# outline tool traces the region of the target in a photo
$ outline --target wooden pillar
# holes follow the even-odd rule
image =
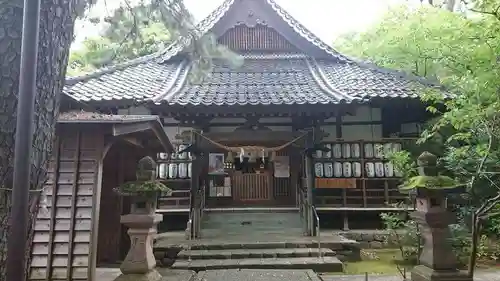
[[[307,201],[305,215],[306,213],[307,229],[307,235],[312,236],[314,228],[314,221],[312,209],[313,203],[313,191],[315,180],[314,165],[312,155],[312,151],[305,154],[305,168],[307,184]],[[306,143],[306,147],[310,148],[314,146],[314,126],[307,136]]]
[[[200,215],[201,199],[199,195],[199,182],[200,166],[200,162],[199,155],[193,154],[192,164],[191,171],[190,194],[191,198],[190,211],[190,216],[192,216],[191,234],[191,238],[198,238],[200,235],[201,222],[200,221]],[[192,133],[191,144],[193,147],[197,147],[199,135]]]
[[[338,114],[336,117],[336,138],[339,139],[343,138],[342,123],[342,115]],[[345,231],[349,231],[349,225],[348,214],[345,210],[342,213],[343,224],[343,228],[341,228]],[[342,206],[347,209],[347,191],[344,187],[342,190]],[[363,198],[366,199],[365,192],[363,194]],[[363,145],[360,146],[363,147]],[[364,185],[364,180],[363,183]],[[364,186],[363,189],[364,191]]]

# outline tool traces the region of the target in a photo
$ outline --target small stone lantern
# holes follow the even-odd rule
[[[114,280],[120,281],[131,280],[148,280],[157,281],[161,279],[161,275],[155,270],[156,262],[153,252],[153,239],[157,232],[156,225],[163,220],[162,215],[156,214],[157,197],[160,192],[169,193],[172,191],[160,182],[156,180],[156,164],[153,159],[149,157],[145,157],[139,161],[138,168],[136,173],[137,181],[126,183],[115,190],[124,196],[130,196],[132,200],[131,210],[130,214],[121,216],[121,223],[129,228],[128,233],[130,237],[131,245],[128,253],[120,267],[122,274]]]
[[[142,192],[138,191],[132,196],[131,201],[131,214],[153,214],[156,212],[157,204],[157,197],[159,192],[154,190],[150,192]],[[156,164],[154,160],[150,157],[145,157],[140,160],[138,164],[138,168],[136,172],[136,176],[138,184],[143,184],[149,181],[154,181],[156,178]]]
[[[411,274],[411,280],[416,281],[442,280],[451,281],[472,281],[472,279],[467,277],[467,274],[458,270],[457,256],[453,253],[451,245],[449,241],[450,236],[449,225],[453,222],[455,218],[453,214],[447,211],[446,204],[446,195],[452,193],[462,192],[463,185],[458,184],[450,177],[439,175],[437,171],[437,157],[429,152],[424,152],[419,156],[417,160],[419,175],[410,179],[404,186],[400,187],[400,191],[406,193],[414,193],[416,198],[416,210],[410,215],[418,224],[423,237],[424,243],[420,259],[420,264],[414,268]]]

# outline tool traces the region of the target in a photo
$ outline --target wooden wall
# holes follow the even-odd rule
[[[96,221],[93,208],[99,200],[99,191],[96,187],[100,186],[101,168],[100,162],[104,143],[104,136],[95,131],[86,131],[79,126],[75,126],[74,130],[65,126],[65,131],[58,127],[58,135],[49,169],[49,175],[45,190],[46,200],[46,208],[40,208],[36,220],[29,280],[89,280],[92,273],[92,268],[91,241],[95,239],[97,233],[91,232]]]
[[[115,265],[123,260],[130,246],[130,241],[126,232],[126,228],[120,222],[121,215],[130,213],[129,198],[123,198],[112,190],[124,182],[135,180],[135,173],[137,164],[140,157],[136,150],[133,150],[128,146],[121,144],[116,144],[111,147],[104,160],[103,166],[101,196],[101,202],[107,202],[100,205],[99,224],[99,229],[97,249],[97,266],[110,266]],[[122,152],[127,151],[127,153]]]

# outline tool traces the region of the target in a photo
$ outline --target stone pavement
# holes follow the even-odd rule
[[[163,276],[162,280],[169,281],[192,281],[196,280],[196,273],[192,271],[188,270],[173,270],[161,268],[157,268],[157,271]],[[112,281],[116,278],[122,274],[119,268],[96,268],[96,281]]]
[[[320,275],[321,279],[324,281],[365,281],[365,275],[347,275],[343,276],[337,275]],[[474,281],[500,281],[500,271],[493,271],[489,272],[486,271],[482,272],[477,272],[475,275]],[[401,276],[374,275],[369,277],[368,281],[401,281],[403,280]]]
[[[205,281],[321,281],[315,273],[311,270],[263,270],[241,269],[242,270],[235,269],[230,270],[212,270],[198,273],[198,280]]]
[[[311,270],[257,270],[243,269],[241,270],[235,269],[233,270],[215,270],[199,272],[197,280],[202,281],[322,281],[366,281],[363,275],[321,275],[320,278]],[[96,280],[101,281],[113,281],[120,273],[119,268],[98,268],[97,273]],[[475,281],[500,281],[500,271],[484,271],[476,273]],[[375,275],[369,277],[369,281],[403,281],[400,276]],[[177,274],[176,278],[171,278],[174,276],[169,276],[168,281],[191,281],[192,272],[188,271],[175,271],[180,273],[184,272],[187,274]],[[171,270],[158,268],[163,275],[170,275]]]

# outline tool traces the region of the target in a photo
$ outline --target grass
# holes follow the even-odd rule
[[[400,256],[400,251],[397,249],[381,249],[377,250],[362,250],[362,260],[357,262],[344,262],[344,272],[340,273],[327,273],[334,275],[362,275],[366,273],[380,275],[399,275],[398,267],[397,266],[397,262]],[[407,267],[408,273],[411,267]]]
[[[340,273],[328,273],[328,275],[363,275],[366,273],[373,275],[400,275],[398,268],[398,262],[400,262],[401,255],[399,249],[379,249],[375,250],[362,250],[362,260],[357,262],[344,262],[344,272]],[[480,263],[477,268],[481,270],[490,270],[494,269],[496,270],[500,269],[499,265],[496,263]],[[401,270],[405,266],[408,276],[413,266],[409,265],[404,266],[400,265]]]
[[[362,261],[356,262],[349,262],[345,263],[345,270],[343,274],[354,275],[359,275],[364,274],[367,272],[371,274],[391,275],[395,275],[399,274],[397,262],[400,257],[400,251],[397,249],[383,249],[379,250],[375,250],[363,251],[362,256]],[[406,269],[408,270],[412,268],[411,267]]]

